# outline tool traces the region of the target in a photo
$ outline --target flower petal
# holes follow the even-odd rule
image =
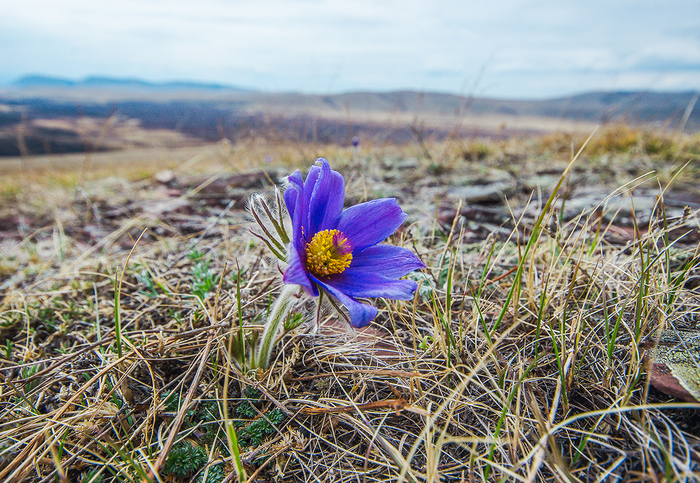
[[[377,308],[371,305],[361,303],[353,298],[348,296],[341,291],[320,281],[317,281],[321,286],[347,308],[350,318],[350,322],[353,327],[360,328],[369,324],[376,316],[378,312]]]
[[[351,297],[380,297],[398,300],[411,300],[418,285],[414,280],[400,280],[388,278],[378,274],[369,272],[359,272],[347,274],[347,271],[342,273],[323,278],[322,281],[326,286],[331,286],[347,295]]]
[[[307,206],[304,202],[304,184],[301,174],[298,170],[288,177],[289,184],[286,189],[284,195],[285,204],[292,220],[292,245],[299,251],[303,250],[305,243],[303,239],[304,229],[303,223],[306,218],[306,212]]]
[[[315,165],[310,169],[304,189],[309,191],[308,195],[308,223],[306,227],[307,238],[310,238],[319,231],[334,228],[343,209],[345,197],[345,187],[343,175],[331,169],[328,163],[324,158],[320,158],[316,161],[323,163],[320,167]]]
[[[288,184],[284,192],[284,201],[290,217],[294,218],[295,209],[300,193],[303,193],[303,179],[298,169],[293,174],[287,177]]]
[[[291,243],[288,247],[289,264],[284,273],[283,278],[284,283],[291,284],[296,284],[302,286],[306,292],[313,296],[318,296],[318,289],[309,276],[309,274],[301,260],[297,251]]]
[[[353,257],[351,265],[346,269],[344,273],[349,276],[358,272],[370,272],[390,278],[399,278],[415,270],[425,268],[423,263],[412,251],[405,248],[389,245],[382,244],[369,247],[359,252],[353,252]]]
[[[404,222],[407,216],[401,209],[395,198],[384,198],[370,201],[353,206],[343,211],[338,221],[337,228],[346,236],[353,246],[353,253],[374,245],[384,240],[396,231],[399,226]]]

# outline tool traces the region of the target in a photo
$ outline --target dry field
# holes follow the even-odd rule
[[[182,481],[426,481],[694,481],[700,471],[700,380],[698,366],[700,339],[700,139],[611,126],[587,136],[560,134],[496,141],[457,138],[400,145],[363,143],[355,148],[305,143],[272,143],[259,139],[180,147],[150,146],[100,153],[0,160],[0,480],[41,482]],[[254,344],[282,287],[282,265],[250,231],[255,226],[246,208],[251,194],[274,195],[274,185],[295,169],[306,172],[317,156],[324,156],[347,180],[346,206],[381,197],[396,197],[409,218],[389,242],[415,251],[427,269],[407,275],[420,284],[413,301],[373,300],[380,313],[367,329],[351,330],[334,304],[321,305],[317,331],[313,304],[302,299],[294,309],[268,369],[239,363]]]

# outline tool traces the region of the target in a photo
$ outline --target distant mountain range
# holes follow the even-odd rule
[[[204,83],[185,81],[155,82],[150,82],[135,78],[116,78],[100,76],[92,76],[79,80],[74,80],[56,77],[40,75],[26,75],[13,82],[11,87],[20,88],[35,88],[39,87],[50,88],[95,88],[118,89],[145,89],[168,90],[224,90],[243,91],[247,90],[235,86],[212,83]]]
[[[457,134],[506,136],[510,133],[529,133],[574,130],[589,132],[597,125],[614,122],[629,123],[652,129],[700,131],[700,103],[696,106],[698,92],[604,91],[540,100],[497,99],[441,93],[408,91],[386,92],[352,92],[337,94],[306,94],[291,92],[267,92],[245,89],[232,85],[183,81],[155,83],[133,78],[89,77],[80,81],[40,75],[30,75],[19,79],[10,87],[0,89],[0,126],[15,124],[23,116],[27,119],[86,116],[107,117],[115,114],[140,120],[145,127],[168,127],[209,139],[221,136],[222,126],[276,126],[277,131],[293,130],[308,124],[312,139],[321,139],[324,127],[342,125],[347,132],[372,132],[379,137],[389,130],[402,130],[410,136],[417,128],[440,136]]]

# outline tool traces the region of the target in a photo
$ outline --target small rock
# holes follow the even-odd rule
[[[650,383],[659,390],[671,396],[690,402],[700,402],[700,368],[697,363],[700,352],[700,331],[694,330],[665,330],[661,335],[657,347],[652,349],[651,354]]]
[[[450,188],[447,192],[448,197],[455,199],[461,199],[469,203],[496,202],[502,201],[505,196],[509,196],[515,193],[517,185],[516,181],[505,181],[492,183],[485,185],[461,186]]]
[[[171,170],[163,170],[156,173],[155,178],[158,182],[162,184],[167,185],[171,184],[175,179],[175,173]]]

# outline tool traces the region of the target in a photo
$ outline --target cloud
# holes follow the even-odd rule
[[[73,77],[97,74],[146,78],[150,80],[187,79],[238,84],[266,89],[314,91],[415,89],[453,91],[476,87],[485,95],[527,97],[576,89],[624,87],[645,79],[656,84],[692,88],[700,59],[700,4],[695,0],[671,0],[661,3],[648,0],[570,2],[509,0],[498,2],[444,0],[436,3],[416,0],[395,1],[279,0],[252,2],[217,0],[150,0],[113,2],[26,0],[7,4],[0,19],[0,48],[5,52],[3,68],[6,76],[36,72]]]

